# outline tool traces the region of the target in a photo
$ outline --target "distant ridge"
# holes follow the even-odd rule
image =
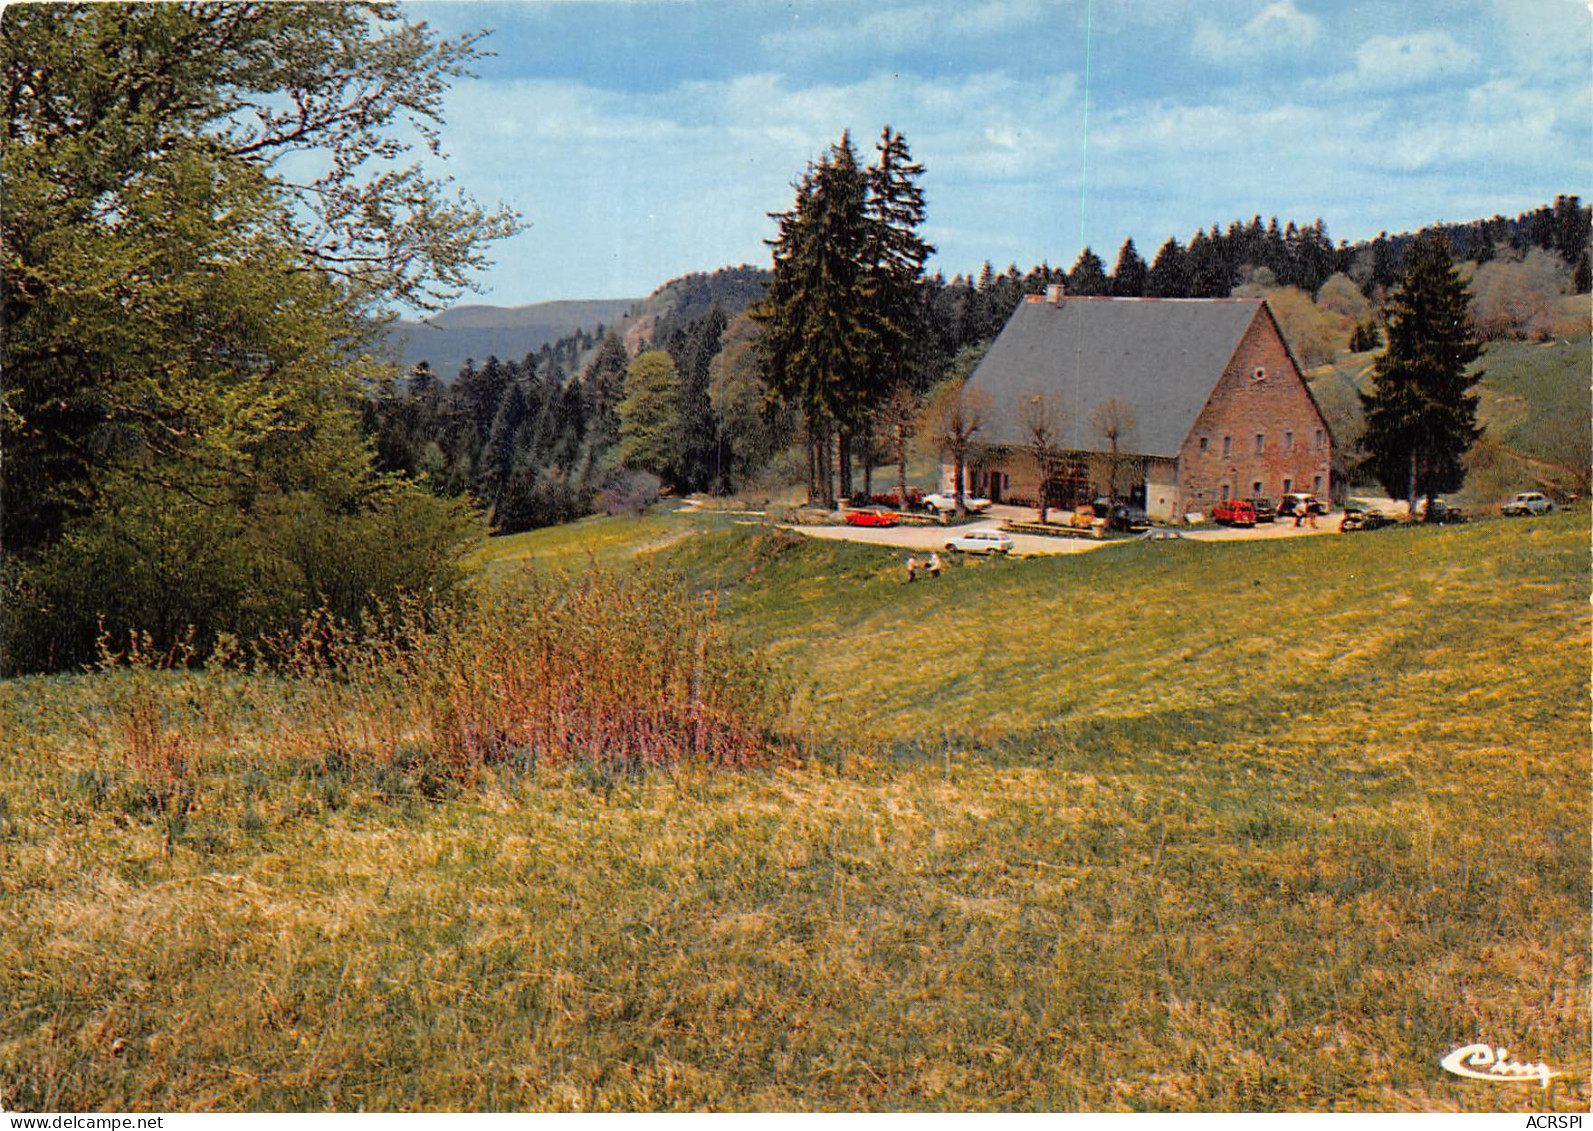
[[[476,304],[457,306],[424,320],[399,320],[391,327],[389,339],[405,372],[423,360],[443,381],[451,381],[470,358],[481,364],[491,357],[518,360],[550,343],[583,331],[592,332],[600,325],[616,325],[640,300],[636,299],[593,299],[589,300],[563,300],[506,307]]]

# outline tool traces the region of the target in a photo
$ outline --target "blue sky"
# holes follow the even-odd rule
[[[475,198],[515,206],[531,227],[498,247],[477,301],[508,305],[554,299],[640,296],[678,274],[740,263],[767,264],[768,212],[788,208],[799,173],[847,128],[862,148],[888,123],[902,133],[925,168],[926,236],[940,250],[929,266],[951,275],[994,263],[1071,265],[1086,242],[1110,265],[1129,235],[1148,260],[1164,239],[1250,215],[1325,222],[1334,241],[1531,208],[1563,192],[1593,196],[1593,20],[1587,0],[1419,0],[1329,3],[1289,0],[801,0],[774,3],[709,0],[408,2],[406,12],[449,34],[489,27],[491,57],[448,95],[444,170]]]

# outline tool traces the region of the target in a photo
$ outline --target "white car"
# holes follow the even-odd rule
[[[1510,516],[1542,515],[1554,509],[1554,503],[1539,491],[1517,492],[1502,508],[1503,515]]]
[[[1005,554],[1012,550],[1014,543],[1010,537],[997,531],[987,530],[973,530],[959,535],[946,542],[945,549],[949,551],[960,551],[970,553],[989,554],[998,553]]]
[[[954,495],[942,493],[933,493],[923,497],[922,504],[939,512],[950,512],[956,510],[956,500]],[[971,513],[981,512],[991,506],[991,500],[964,495],[963,504],[966,510]]]

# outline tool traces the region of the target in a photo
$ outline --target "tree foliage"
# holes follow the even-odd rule
[[[1415,501],[1457,489],[1465,479],[1463,456],[1482,432],[1477,423],[1478,397],[1471,391],[1482,375],[1469,367],[1483,352],[1470,327],[1467,291],[1451,260],[1446,239],[1437,235],[1420,241],[1410,249],[1405,276],[1386,304],[1388,347],[1374,364],[1371,393],[1362,395],[1366,424],[1361,442],[1368,468],[1393,498]]]
[[[684,445],[679,374],[674,361],[666,350],[651,350],[638,355],[631,363],[627,374],[625,399],[619,405],[620,435],[618,460],[624,467],[652,472],[662,478],[669,478],[678,463]]]
[[[51,593],[56,612],[110,596],[89,589],[88,575],[129,546],[170,547],[179,535],[200,540],[204,530],[267,529],[269,517],[308,497],[328,522],[375,516],[400,495],[424,508],[426,496],[374,476],[352,407],[384,372],[369,356],[375,317],[388,302],[436,306],[466,285],[492,240],[516,229],[512,215],[483,210],[402,160],[409,128],[434,145],[442,93],[476,55],[476,35],[444,41],[387,5],[193,4],[42,4],[11,8],[0,23],[4,108],[0,154],[5,383],[0,411],[6,552],[14,568],[36,568],[32,593]],[[156,522],[130,501],[142,495],[197,508],[211,520]],[[66,575],[52,569],[68,541],[102,560],[79,563],[85,589],[69,595]],[[269,537],[234,539],[226,554],[253,553],[257,576],[276,578]],[[193,611],[245,620],[239,602],[195,590]],[[338,587],[321,571],[314,571],[307,597]],[[138,608],[119,599],[125,627],[141,627]]]
[[[775,272],[765,300],[749,311],[762,330],[759,347],[768,383],[777,395],[802,413],[806,427],[810,470],[810,497],[826,505],[834,505],[833,461],[835,432],[840,429],[843,490],[849,481],[850,459],[846,439],[864,424],[868,412],[903,375],[920,308],[915,296],[924,261],[932,249],[916,235],[924,204],[916,181],[922,169],[912,162],[905,140],[888,127],[881,134],[875,166],[862,169],[848,133],[802,176],[791,211],[775,214],[778,235],[770,242]]]

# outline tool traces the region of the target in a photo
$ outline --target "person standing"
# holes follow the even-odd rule
[[[915,582],[918,563],[915,556],[910,555],[907,559],[905,565],[907,583]]]
[[[938,556],[938,552],[932,552],[926,566],[929,576],[933,578],[937,578],[941,572],[942,564]]]

